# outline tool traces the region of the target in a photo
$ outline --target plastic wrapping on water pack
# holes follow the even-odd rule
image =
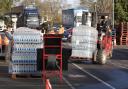
[[[92,27],[86,26],[80,25],[82,26],[76,27],[73,29],[72,41],[71,39],[72,45],[72,55],[71,56],[79,57],[92,58],[92,54],[93,54],[97,47],[97,41],[98,33],[96,29]]]
[[[26,27],[23,27],[16,29],[13,35],[14,41],[13,49],[12,54],[12,59],[10,65],[9,72],[13,74],[23,74],[21,73],[25,74],[28,73],[32,74],[30,73],[36,73],[37,71],[37,67],[36,69],[37,63],[37,48],[43,48],[43,34],[39,31],[34,29],[24,28]]]

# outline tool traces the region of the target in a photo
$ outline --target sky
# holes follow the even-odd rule
[[[70,4],[73,4],[75,1],[75,3],[79,3],[79,0],[61,0]],[[40,0],[43,2],[45,0]]]
[[[13,5],[18,6],[22,5],[20,4],[25,0],[13,0]]]
[[[66,2],[72,6],[72,7],[76,7],[80,5],[80,0],[62,0],[65,4],[65,1],[68,1]],[[84,0],[86,1],[97,2],[97,0]]]
[[[62,0],[62,5],[64,5],[66,3],[70,5],[70,7],[75,7],[79,6],[80,1],[78,0]],[[25,1],[23,0],[12,0],[15,1],[14,5],[17,6],[19,6],[20,5],[22,1]],[[45,0],[40,0],[43,2]],[[17,2],[18,1],[20,2]]]
[[[72,7],[80,6],[79,5],[80,1],[78,0],[61,0],[62,2],[62,6],[66,4],[67,3],[68,4]],[[40,0],[43,2],[45,0]]]
[[[66,1],[70,4],[79,3],[79,0],[68,0]]]
[[[69,8],[75,7],[79,6],[80,2],[79,0],[62,0],[62,3],[64,6],[65,2],[71,6]]]
[[[79,4],[79,0],[62,0],[63,2],[67,1],[68,4]],[[16,1],[20,1],[18,2],[17,3],[17,4],[21,4],[19,3],[25,0],[12,0],[16,2]],[[43,2],[45,0],[40,0]]]

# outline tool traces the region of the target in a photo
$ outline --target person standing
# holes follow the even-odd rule
[[[59,30],[58,33],[59,34],[64,34],[64,27],[61,25]]]
[[[3,39],[5,40],[5,42],[7,45],[6,52],[6,62],[9,62],[11,59],[12,52],[13,42],[13,37],[11,28],[9,27],[6,31],[5,29],[5,34],[7,38]],[[7,40],[8,38],[8,44],[7,44]]]
[[[0,34],[0,51],[2,54],[2,36]]]

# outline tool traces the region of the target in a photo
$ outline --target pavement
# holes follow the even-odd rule
[[[63,78],[62,82],[58,81],[60,80],[55,78],[50,78],[51,86],[52,84],[52,89],[128,89],[128,54],[128,49],[127,45],[126,47],[116,46],[118,47],[115,47],[113,52],[113,56],[109,61],[108,59],[107,64],[103,65],[93,64],[89,61],[78,63],[70,63],[68,64],[69,70],[63,72]],[[41,78],[18,78],[15,80],[11,79],[9,74],[8,73],[8,64],[4,64],[4,62],[1,62],[0,65],[0,89],[45,89],[45,85]]]

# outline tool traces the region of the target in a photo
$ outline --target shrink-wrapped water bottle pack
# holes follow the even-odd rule
[[[43,35],[40,31],[33,29],[22,27],[21,28],[17,28],[14,33],[13,35],[14,43],[12,52],[12,56],[9,68],[9,73],[14,74],[30,74],[37,73],[37,48],[43,48]]]

